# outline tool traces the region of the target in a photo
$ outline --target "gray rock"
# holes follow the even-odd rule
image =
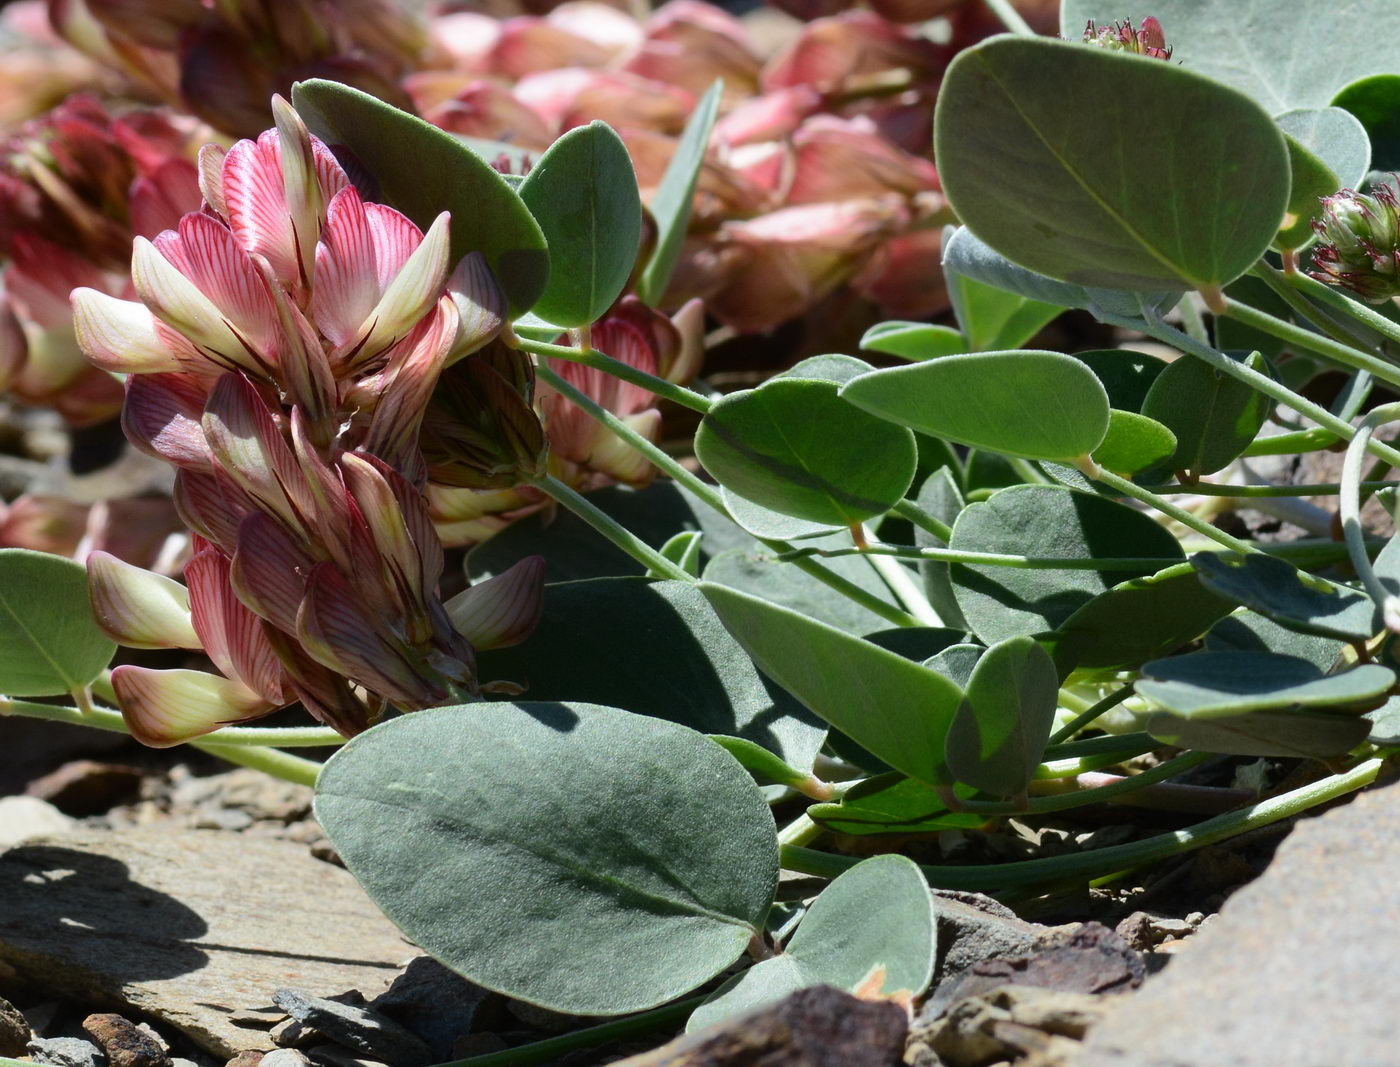
[[[294,1049],[278,1049],[263,1055],[257,1067],[310,1067],[310,1060],[306,1054]]]
[[[114,1013],[91,1014],[83,1021],[83,1029],[102,1049],[112,1067],[167,1067],[169,1058],[166,1049],[149,1030],[143,1030],[124,1017]]]
[[[303,1025],[313,1029],[335,1042],[396,1067],[418,1067],[433,1061],[432,1051],[417,1035],[387,1017],[369,1009],[307,994],[299,990],[284,988],[276,991],[273,998],[276,1004]]]
[[[1077,1067],[1309,1067],[1396,1063],[1400,1020],[1394,1008],[1394,992],[1400,978],[1400,789],[1393,785],[1358,796],[1351,804],[1298,824],[1261,877],[1232,896],[1217,917],[1190,937],[1165,970],[1131,997],[1117,998],[1109,1017],[1091,1031]]]
[[[309,1057],[311,1061],[324,1067],[387,1067],[381,1061],[362,1057],[340,1045],[330,1044],[322,1044],[309,1049],[305,1055]]]
[[[29,1023],[21,1012],[6,1000],[0,997],[0,1056],[13,1058],[24,1055],[31,1033]]]
[[[7,796],[0,799],[0,850],[33,838],[66,833],[77,826],[76,821],[65,815],[52,805],[38,798],[26,796]]]
[[[938,923],[937,932],[939,952],[931,995],[948,990],[974,965],[987,959],[1017,955],[1030,949],[1047,928],[1018,918],[1013,911],[991,898],[977,894],[935,889],[934,900]]]
[[[397,931],[345,871],[309,857],[303,847],[281,841],[210,832],[145,828],[97,833],[82,830],[58,839],[29,843],[0,854],[0,961],[13,967],[36,996],[58,996],[98,1007],[129,1009],[184,1032],[207,1051],[226,1058],[245,1049],[271,1049],[268,1031],[232,1021],[234,1011],[268,1005],[276,989],[292,985],[318,994],[358,988],[377,994],[398,970],[407,948]]]
[[[1026,1056],[1038,1057],[1037,1062],[1066,1062],[1078,1049],[1077,1043],[1088,1028],[1104,1014],[1104,999],[1091,994],[1071,993],[1027,986],[1008,985],[960,1000],[937,1022],[912,1034],[910,1052],[921,1052],[920,1045],[932,1052],[941,1067],[978,1067],[986,1063],[1020,1059]]]
[[[28,1043],[27,1048],[34,1062],[62,1067],[106,1067],[107,1059],[100,1049],[89,1041],[76,1038],[58,1037],[54,1038],[38,1038]]]
[[[372,1001],[369,1007],[403,1025],[425,1041],[439,1062],[458,1058],[454,1051],[458,1039],[470,1032],[476,1010],[488,991],[457,974],[428,956],[419,956],[409,961],[403,972],[395,978],[387,990]]]

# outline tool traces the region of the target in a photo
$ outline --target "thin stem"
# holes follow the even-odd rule
[[[228,727],[203,736],[198,740],[221,748],[255,746],[282,747],[325,747],[343,745],[347,738],[326,727]],[[96,728],[114,732],[128,733],[127,728],[120,712],[94,707],[90,713],[74,707],[6,699],[0,702],[0,716],[10,714]]]
[[[658,396],[703,414],[708,412],[713,403],[710,399],[694,391],[643,371],[594,349],[582,349],[535,341],[517,336],[509,342],[519,349],[536,355],[583,364],[644,388]]]
[[[1381,612],[1386,627],[1392,630],[1400,629],[1400,600],[1385,588],[1371,563],[1360,518],[1361,503],[1359,489],[1361,469],[1365,447],[1379,425],[1400,418],[1400,403],[1391,403],[1376,408],[1366,416],[1346,451],[1342,471],[1342,489],[1339,495],[1339,513],[1344,537],[1352,564],[1358,577]]]
[[[230,763],[262,771],[274,777],[304,785],[314,787],[322,764],[315,761],[292,755],[273,748],[233,745],[213,745],[203,739],[187,742],[193,747],[206,752]]]
[[[992,815],[1040,814],[1068,810],[1119,797],[1167,779],[1198,765],[1211,757],[1210,753],[1188,752],[1142,773],[1121,779],[1111,784],[1054,795],[1032,797],[1027,804],[967,800],[962,803],[962,809],[970,813]]]
[[[926,512],[913,501],[904,498],[891,509],[893,514],[908,521],[946,544],[950,542],[952,534],[952,528]]]
[[[704,481],[652,442],[544,365],[536,368],[539,377],[642,454],[654,465],[720,515],[732,520],[721,494],[716,487]],[[835,591],[896,626],[911,627],[922,625],[914,616],[886,602],[813,559],[796,561],[797,567]],[[760,538],[767,547],[778,553],[788,552],[792,547],[787,542]]]
[[[615,545],[650,570],[671,579],[692,583],[697,580],[692,575],[638,538],[582,495],[552,475],[546,475],[533,479],[530,483],[567,508]]]
[[[779,831],[777,837],[779,845],[791,845],[804,846],[809,844],[821,836],[823,829],[815,823],[804,813]]]
[[[1035,32],[1008,0],[984,0],[986,5],[1008,31],[1015,34],[1030,36],[1036,36]]]
[[[1260,272],[1261,268],[1279,276],[1282,283],[1297,289],[1316,301],[1356,320],[1390,340],[1400,343],[1400,323],[1394,322],[1365,304],[1350,297],[1345,293],[1301,272],[1293,272],[1285,275],[1262,262],[1256,266],[1256,273],[1267,281],[1268,277]]]
[[[1157,319],[1149,320],[1100,312],[1100,321],[1144,333],[1195,356],[1214,368],[1243,382],[1286,407],[1316,423],[1320,427],[1335,434],[1340,439],[1350,441],[1354,435],[1353,427],[1324,408],[1304,398],[1268,376],[1206,345],[1202,345],[1186,334]],[[1400,466],[1400,451],[1373,439],[1366,445],[1370,454]]]
[[[635,1015],[510,1049],[441,1064],[437,1067],[530,1067],[534,1065],[555,1063],[567,1052],[599,1046],[612,1041],[642,1035],[673,1026],[688,1018],[693,1011],[709,997],[706,993]],[[34,1067],[31,1063],[22,1067]]]
[[[1210,340],[1201,311],[1191,293],[1186,293],[1176,308],[1180,312],[1185,330],[1192,338],[1203,344],[1208,344]]]
[[[1243,554],[1256,553],[1260,551],[1257,547],[1232,536],[1153,493],[1106,470],[1101,470],[1094,479],[1125,495],[1129,496],[1146,504],[1228,549]]]
[[[830,549],[811,547],[790,550],[777,558],[784,562],[795,562],[810,557],[833,558],[855,555],[894,557],[904,559],[1006,567],[1016,569],[1053,569],[1107,571],[1127,571],[1158,570],[1184,562],[1179,558],[1157,557],[1037,557],[1009,554],[976,552],[875,543],[863,548],[854,546]]]
[[[906,566],[897,559],[881,555],[870,556],[869,561],[891,592],[909,613],[917,619],[922,626],[939,627],[944,625],[943,620],[928,599],[916,577]],[[872,539],[871,532],[866,528],[866,540],[868,546]]]
[[[1328,496],[1339,494],[1342,484],[1334,482],[1293,485],[1254,484],[1239,485],[1202,482],[1188,486],[1176,484],[1139,487],[1145,491],[1159,495],[1195,495],[1246,498]],[[1373,492],[1396,485],[1394,481],[1368,480],[1360,483],[1360,488]]]
[[[1051,734],[1047,745],[1055,745],[1065,741],[1132,696],[1134,692],[1133,684],[1129,684],[1110,694],[1076,716],[1069,722]]]
[[[1351,369],[1368,371],[1377,378],[1393,385],[1400,385],[1400,369],[1383,359],[1253,308],[1236,300],[1227,298],[1225,303],[1228,317],[1285,341],[1294,348],[1311,353],[1331,362]]]
[[[1248,831],[1286,819],[1366,786],[1375,780],[1384,762],[1377,758],[1365,761],[1346,773],[1335,775],[1290,792],[1202,822],[1195,826],[1134,842],[1073,854],[1017,862],[976,866],[926,866],[922,868],[931,885],[942,888],[983,890],[1040,884],[1059,880],[1096,878],[1131,867],[1186,853]],[[860,862],[860,858],[834,855],[795,846],[780,849],[783,869],[824,877],[834,877]]]
[[[1354,347],[1367,344],[1366,340],[1347,330],[1321,313],[1286,280],[1284,274],[1261,260],[1249,272],[1264,282],[1299,317],[1342,344]]]

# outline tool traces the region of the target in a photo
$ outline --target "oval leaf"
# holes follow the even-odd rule
[[[1169,364],[1155,379],[1143,403],[1142,414],[1164,425],[1177,437],[1177,449],[1163,467],[1200,476],[1218,472],[1238,457],[1257,435],[1269,413],[1273,401],[1240,380],[1220,372],[1196,358],[1182,357]],[[1267,364],[1257,352],[1245,361],[1247,366],[1267,373]]]
[[[1255,552],[1243,558],[1202,551],[1191,559],[1203,583],[1220,595],[1234,599],[1285,627],[1306,633],[1352,641],[1368,640],[1381,628],[1378,613],[1371,599],[1359,591],[1301,571],[1286,561]]]
[[[945,781],[943,741],[962,695],[960,688],[938,673],[863,640],[779,606],[707,581],[699,586],[727,628],[763,670],[811,710],[888,765],[929,783]]]
[[[1192,719],[1159,712],[1149,717],[1146,726],[1152,737],[1174,746],[1231,755],[1331,758],[1343,755],[1367,739],[1373,723],[1367,718],[1305,711],[1257,711],[1220,719]]]
[[[1039,764],[1055,721],[1059,680],[1054,663],[1044,649],[1030,637],[1017,637],[998,643],[987,650],[977,660],[967,684],[965,697],[947,737],[947,766],[959,782],[1005,798],[1025,791]]]
[[[985,825],[987,817],[972,813],[951,813],[938,793],[927,784],[896,773],[887,773],[859,782],[844,794],[838,803],[817,804],[808,808],[807,813],[813,821],[835,833],[863,836],[887,834],[931,833],[947,829],[975,830]]]
[[[912,429],[963,444],[1033,459],[1071,460],[1088,454],[1102,442],[1110,424],[1107,393],[1091,370],[1073,357],[1046,351],[1025,350],[948,356],[913,366],[892,368],[863,375],[842,386],[841,396],[862,409]]]
[[[1341,188],[1357,188],[1372,167],[1370,142],[1364,122],[1343,104],[1330,107],[1293,109],[1277,116],[1276,121],[1282,130],[1320,160],[1337,178]],[[1396,84],[1400,88],[1400,77],[1389,76]]]
[[[1242,93],[1168,62],[1042,38],[999,36],[960,53],[949,67],[937,100],[934,147],[944,191],[957,215],[989,245],[1033,271],[1079,285],[1136,290],[1218,288],[1246,271],[1269,246],[1286,208],[1289,189],[1287,148],[1270,115]],[[1193,130],[1189,140],[1164,134],[1178,128]]]
[[[1400,74],[1377,74],[1355,81],[1341,89],[1332,101],[1332,108],[1319,109],[1319,113],[1340,109],[1355,118],[1363,129],[1370,152],[1369,167],[1382,171],[1391,171],[1400,166]],[[1348,188],[1358,188],[1362,178],[1353,178],[1349,181],[1338,170]]]
[[[861,339],[860,346],[864,350],[885,353],[916,362],[948,355],[967,352],[970,347],[967,340],[960,332],[949,327],[922,323],[893,321],[878,324],[868,329]],[[996,290],[991,290],[1007,301],[1019,301],[1015,296]]]
[[[328,761],[318,779],[315,814],[347,866],[373,899],[414,943],[477,984],[553,1010],[587,1014],[622,1014],[665,1003],[732,964],[764,922],[776,886],[777,852],[774,822],[751,776],[729,755],[703,735],[678,725],[591,704],[500,703],[431,709],[387,721],[351,740]]]
[[[1114,409],[1110,413],[1109,429],[1103,441],[1092,453],[1092,458],[1103,467],[1111,471],[1127,475],[1157,464],[1173,456],[1178,450],[1177,437],[1170,429],[1150,417],[1132,412]]]
[[[96,624],[89,603],[87,573],[82,565],[57,555],[22,549],[0,549],[0,693],[16,697],[50,696],[75,692],[87,686],[108,666],[117,646]]]
[[[914,434],[858,409],[840,397],[836,383],[814,379],[777,378],[758,388],[724,396],[704,417],[695,438],[695,452],[701,463],[724,487],[763,506],[800,519],[835,526],[849,526],[883,514],[906,494],[918,466]]]
[[[313,79],[295,84],[292,101],[308,128],[336,151],[347,150],[378,183],[383,199],[426,230],[441,210],[451,212],[451,255],[453,263],[472,251],[481,251],[505,292],[513,315],[527,311],[544,291],[550,274],[549,252],[540,226],[504,177],[453,136],[416,117],[360,91],[332,81]]]
[[[634,170],[624,143],[607,124],[598,120],[563,134],[537,161],[517,191],[544,233],[552,261],[561,266],[550,273],[548,284],[532,309],[534,314],[561,326],[574,327],[594,322],[617,300],[632,273],[641,239],[641,203]]]
[[[686,1030],[693,1031],[781,999],[796,990],[815,985],[830,985],[868,998],[901,994],[910,998],[920,995],[931,980],[935,956],[937,920],[933,898],[921,871],[913,861],[898,855],[881,855],[863,861],[835,878],[812,904],[782,952],[730,979],[691,1015]]]
[[[1253,711],[1369,707],[1379,704],[1396,679],[1391,669],[1368,663],[1330,675],[1302,658],[1269,653],[1239,652],[1201,652],[1149,662],[1142,667],[1142,676],[1135,686],[1138,693],[1174,715],[1192,718],[1221,718]]]

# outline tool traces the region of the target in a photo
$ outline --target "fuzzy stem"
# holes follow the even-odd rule
[[[710,399],[696,392],[646,372],[591,348],[586,350],[517,337],[507,341],[521,350],[541,356],[583,364],[644,388],[658,396],[703,414],[708,412],[713,403]]]
[[[193,747],[233,764],[259,770],[272,776],[314,788],[322,763],[296,756],[271,748],[240,745],[214,745],[202,740],[187,742]]]
[[[1016,862],[965,867],[926,866],[922,868],[931,885],[942,888],[980,890],[1035,885],[1065,879],[1083,880],[1176,856],[1291,817],[1369,785],[1376,779],[1384,761],[1379,758],[1364,761],[1353,769],[1290,792],[1205,821],[1188,828],[1129,843],[1074,854]],[[833,855],[795,846],[785,846],[780,850],[783,869],[832,879],[859,862],[859,858]]]
[[[1350,297],[1345,293],[1301,272],[1282,274],[1261,261],[1253,272],[1268,282],[1270,274],[1279,277],[1282,283],[1293,287],[1316,301],[1352,318],[1392,341],[1400,343],[1400,323],[1394,322],[1365,304]]]
[[[1035,31],[1012,5],[1011,0],[984,0],[985,4],[1008,31],[1015,34],[1036,37]]]
[[[1376,408],[1366,416],[1346,451],[1342,471],[1342,487],[1339,497],[1339,516],[1350,559],[1358,577],[1382,614],[1383,624],[1392,631],[1400,627],[1400,600],[1382,584],[1372,565],[1365,542],[1365,532],[1360,520],[1361,503],[1359,490],[1361,470],[1366,445],[1379,426],[1400,417],[1400,403],[1391,403]]]
[[[1257,547],[1232,536],[1130,481],[1106,471],[1101,471],[1095,479],[1124,495],[1131,497],[1146,504],[1228,549],[1243,554],[1249,554],[1261,552]]]
[[[1210,753],[1188,752],[1142,773],[1121,779],[1111,784],[1047,796],[1038,796],[1031,799],[1028,804],[967,800],[962,803],[963,810],[972,813],[990,815],[1040,814],[1068,810],[1119,797],[1167,779],[1194,767],[1210,758]]]
[[[892,514],[905,519],[946,544],[950,542],[952,534],[952,528],[926,512],[911,500],[903,499],[892,508]]]
[[[1082,712],[1050,736],[1048,744],[1052,745],[1064,742],[1133,695],[1134,687],[1129,684],[1108,695]]]
[[[1228,317],[1285,341],[1294,348],[1311,353],[1331,362],[1351,369],[1367,371],[1382,381],[1400,386],[1400,369],[1383,359],[1280,319],[1235,300],[1226,298],[1226,307]]]
[[[1317,483],[1293,485],[1254,484],[1243,485],[1200,482],[1193,485],[1157,485],[1140,487],[1143,491],[1159,495],[1198,495],[1256,499],[1254,498],[1325,496],[1337,495],[1341,489],[1341,483]],[[1397,485],[1394,481],[1368,480],[1360,483],[1360,489],[1372,492]]]

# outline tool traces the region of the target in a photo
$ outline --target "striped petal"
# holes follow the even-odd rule
[[[94,551],[87,558],[90,598],[95,619],[106,634],[123,646],[135,648],[175,648],[198,649],[204,646],[192,622],[189,591],[181,584],[161,575],[131,565],[106,552]]]
[[[300,267],[292,219],[287,207],[278,131],[264,131],[256,141],[244,140],[237,142],[224,157],[221,186],[229,227],[244,250],[264,256],[272,265],[278,277],[290,287],[299,279]]]
[[[135,374],[178,371],[182,366],[181,361],[162,341],[156,330],[156,321],[150,311],[140,302],[121,300],[90,288],[76,288],[71,295],[74,330],[80,347],[89,361],[100,368],[114,373]]]
[[[311,514],[311,495],[300,469],[267,403],[254,385],[245,376],[229,373],[219,379],[206,404],[201,424],[212,455],[222,470],[256,501],[294,529],[303,529]]]
[[[454,627],[478,651],[507,647],[520,643],[533,632],[542,612],[546,560],[540,556],[529,556],[497,576],[472,586],[448,601],[445,606]]]
[[[362,324],[350,346],[348,366],[352,368],[367,363],[409,333],[434,305],[442,294],[448,271],[450,216],[444,211],[436,219],[420,243],[389,282],[378,302]],[[381,265],[388,260],[380,258]]]
[[[176,508],[183,522],[197,534],[228,553],[236,549],[238,528],[243,518],[255,508],[253,502],[219,469],[205,474],[182,468],[176,475],[173,497]]]
[[[316,161],[310,134],[300,117],[283,97],[275,94],[272,99],[272,110],[276,127],[285,201],[290,224],[293,249],[301,283],[311,280],[325,203],[316,171]]]
[[[346,348],[379,299],[381,291],[377,273],[374,239],[360,194],[352,185],[338,192],[328,206],[326,224],[315,252],[315,284],[312,295],[312,312],[319,329],[336,349]]]
[[[388,366],[375,384],[375,403],[363,449],[383,459],[398,470],[407,470],[417,457],[419,430],[427,407],[458,332],[458,311],[451,298],[443,296],[432,313],[425,317],[411,335],[397,346]]]
[[[113,670],[112,681],[128,731],[139,743],[158,748],[170,747],[214,731],[221,727],[266,715],[275,707],[236,681],[195,670],[155,670],[123,664]]]
[[[197,552],[185,569],[194,628],[198,631],[206,653],[223,674],[237,680],[272,703],[285,703],[280,661],[264,637],[262,620],[239,600],[230,583],[230,561],[220,550],[211,548]]]
[[[207,472],[212,470],[213,462],[201,424],[206,395],[200,383],[188,375],[171,373],[134,374],[127,379],[125,404],[122,411],[122,426],[127,439],[140,450],[174,464],[184,470]]]
[[[296,633],[298,612],[304,598],[307,580],[315,561],[279,523],[268,515],[255,511],[246,515],[240,524],[229,574],[230,584],[245,605],[274,626],[290,634]]]

